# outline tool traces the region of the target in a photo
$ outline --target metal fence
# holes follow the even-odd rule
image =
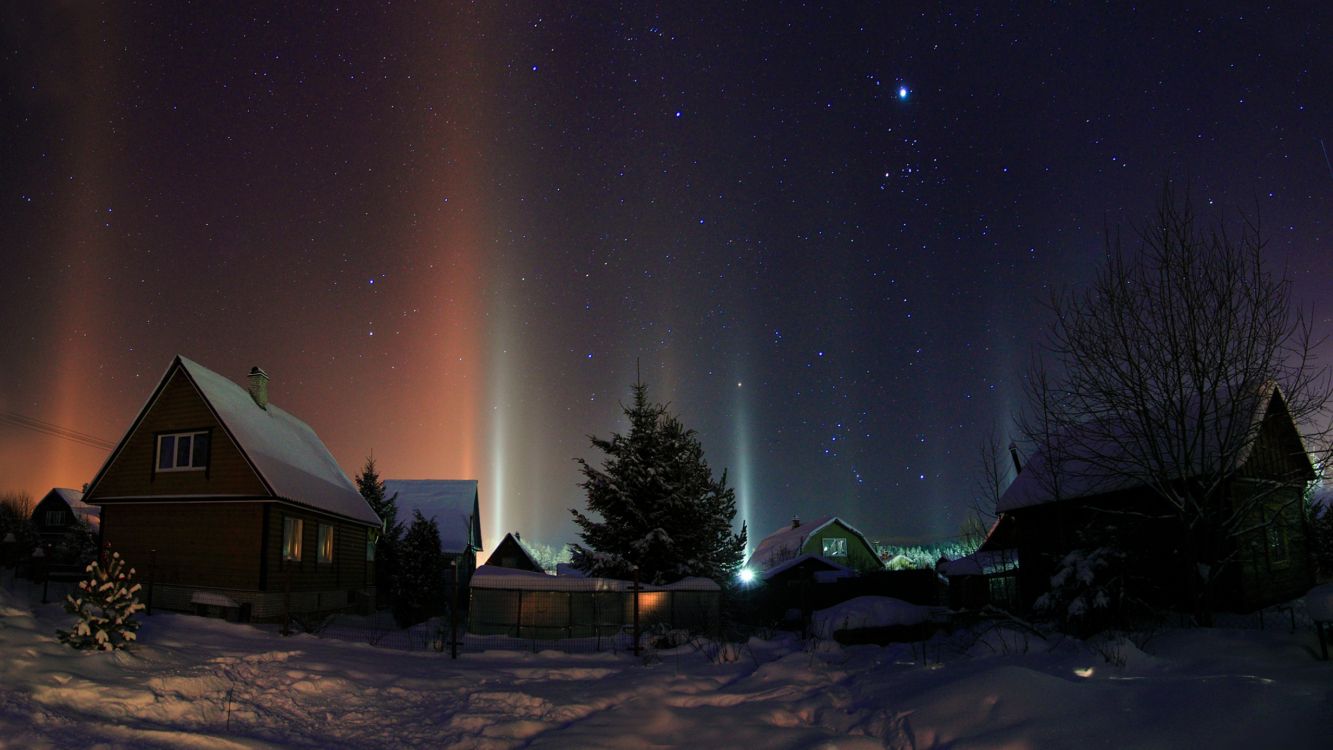
[[[666,586],[638,586],[631,582],[608,579],[555,576],[519,571],[488,571],[484,566],[472,580],[465,646],[470,649],[498,648],[553,649],[585,651],[632,650],[647,639],[685,633],[717,634],[720,627],[720,589],[715,582],[705,579],[688,579]]]

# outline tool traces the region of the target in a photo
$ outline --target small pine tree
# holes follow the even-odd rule
[[[66,596],[65,610],[79,619],[70,631],[58,630],[57,635],[61,641],[79,649],[115,650],[125,648],[135,640],[139,622],[132,616],[145,608],[136,598],[141,585],[131,582],[136,573],[132,567],[127,571],[119,553],[113,553],[105,569],[96,560],[87,566],[88,577],[79,583],[80,594]]]
[[[419,511],[414,511],[413,521],[406,531],[399,549],[398,570],[393,582],[394,616],[400,626],[406,627],[424,620],[443,611],[445,599],[444,577],[445,567],[438,527],[434,519],[425,519]]]
[[[385,486],[378,474],[375,459],[369,455],[361,473],[356,476],[356,483],[362,496],[381,519],[382,525],[375,543],[375,580],[379,605],[390,604],[398,567],[399,550],[402,541],[403,525],[397,521],[396,492],[393,496],[385,497]]]
[[[734,491],[726,485],[726,474],[715,481],[694,431],[687,428],[662,405],[648,402],[644,383],[633,385],[634,405],[622,408],[630,423],[629,435],[613,434],[609,441],[592,437],[591,444],[608,455],[600,470],[579,458],[589,511],[602,517],[599,521],[571,508],[583,542],[570,546],[573,565],[591,574],[626,579],[632,577],[636,568],[642,582],[662,584],[696,575],[729,582],[741,564],[746,542],[745,527],[737,535],[732,529],[736,511]]]

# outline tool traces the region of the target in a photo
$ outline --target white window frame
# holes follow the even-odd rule
[[[848,557],[848,539],[845,537],[826,537],[822,539],[822,556],[827,557]],[[829,550],[832,546],[832,551]]]
[[[194,465],[195,459],[194,450],[197,444],[197,435],[210,435],[208,430],[195,430],[179,432],[158,434],[156,439],[155,460],[154,467],[156,472],[163,473],[193,471],[203,471],[207,469],[208,455],[203,458],[204,463],[200,465]],[[182,466],[176,466],[177,446],[182,438],[188,438],[190,442],[190,455],[186,465]],[[172,438],[172,449],[169,455],[171,460],[171,466],[164,468],[162,464],[163,454],[163,446],[167,438]]]
[[[334,559],[335,526],[328,524],[320,523],[318,527],[318,552],[317,559],[319,563],[332,563]]]
[[[284,516],[282,558],[284,562],[300,562],[302,557],[303,519]]]

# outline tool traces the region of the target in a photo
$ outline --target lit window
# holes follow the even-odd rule
[[[318,536],[318,561],[321,563],[331,563],[333,559],[334,535],[334,526],[326,524],[320,524]]]
[[[284,561],[301,561],[302,545],[303,523],[301,519],[286,517],[284,521],[283,556]]]
[[[822,554],[826,557],[847,557],[847,539],[842,537],[835,537],[822,539]]]
[[[200,470],[206,468],[208,462],[209,444],[209,433],[205,431],[158,435],[156,465],[158,472]]]
[[[375,561],[376,547],[378,536],[377,532],[372,531],[367,532],[366,551],[366,561]]]

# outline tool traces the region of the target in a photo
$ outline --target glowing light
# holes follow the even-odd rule
[[[898,89],[898,98],[902,101],[906,101],[908,98],[910,93],[909,89],[905,85],[901,85]]]
[[[737,576],[742,584],[751,584],[755,579],[755,575],[754,571],[748,568],[742,568]]]

